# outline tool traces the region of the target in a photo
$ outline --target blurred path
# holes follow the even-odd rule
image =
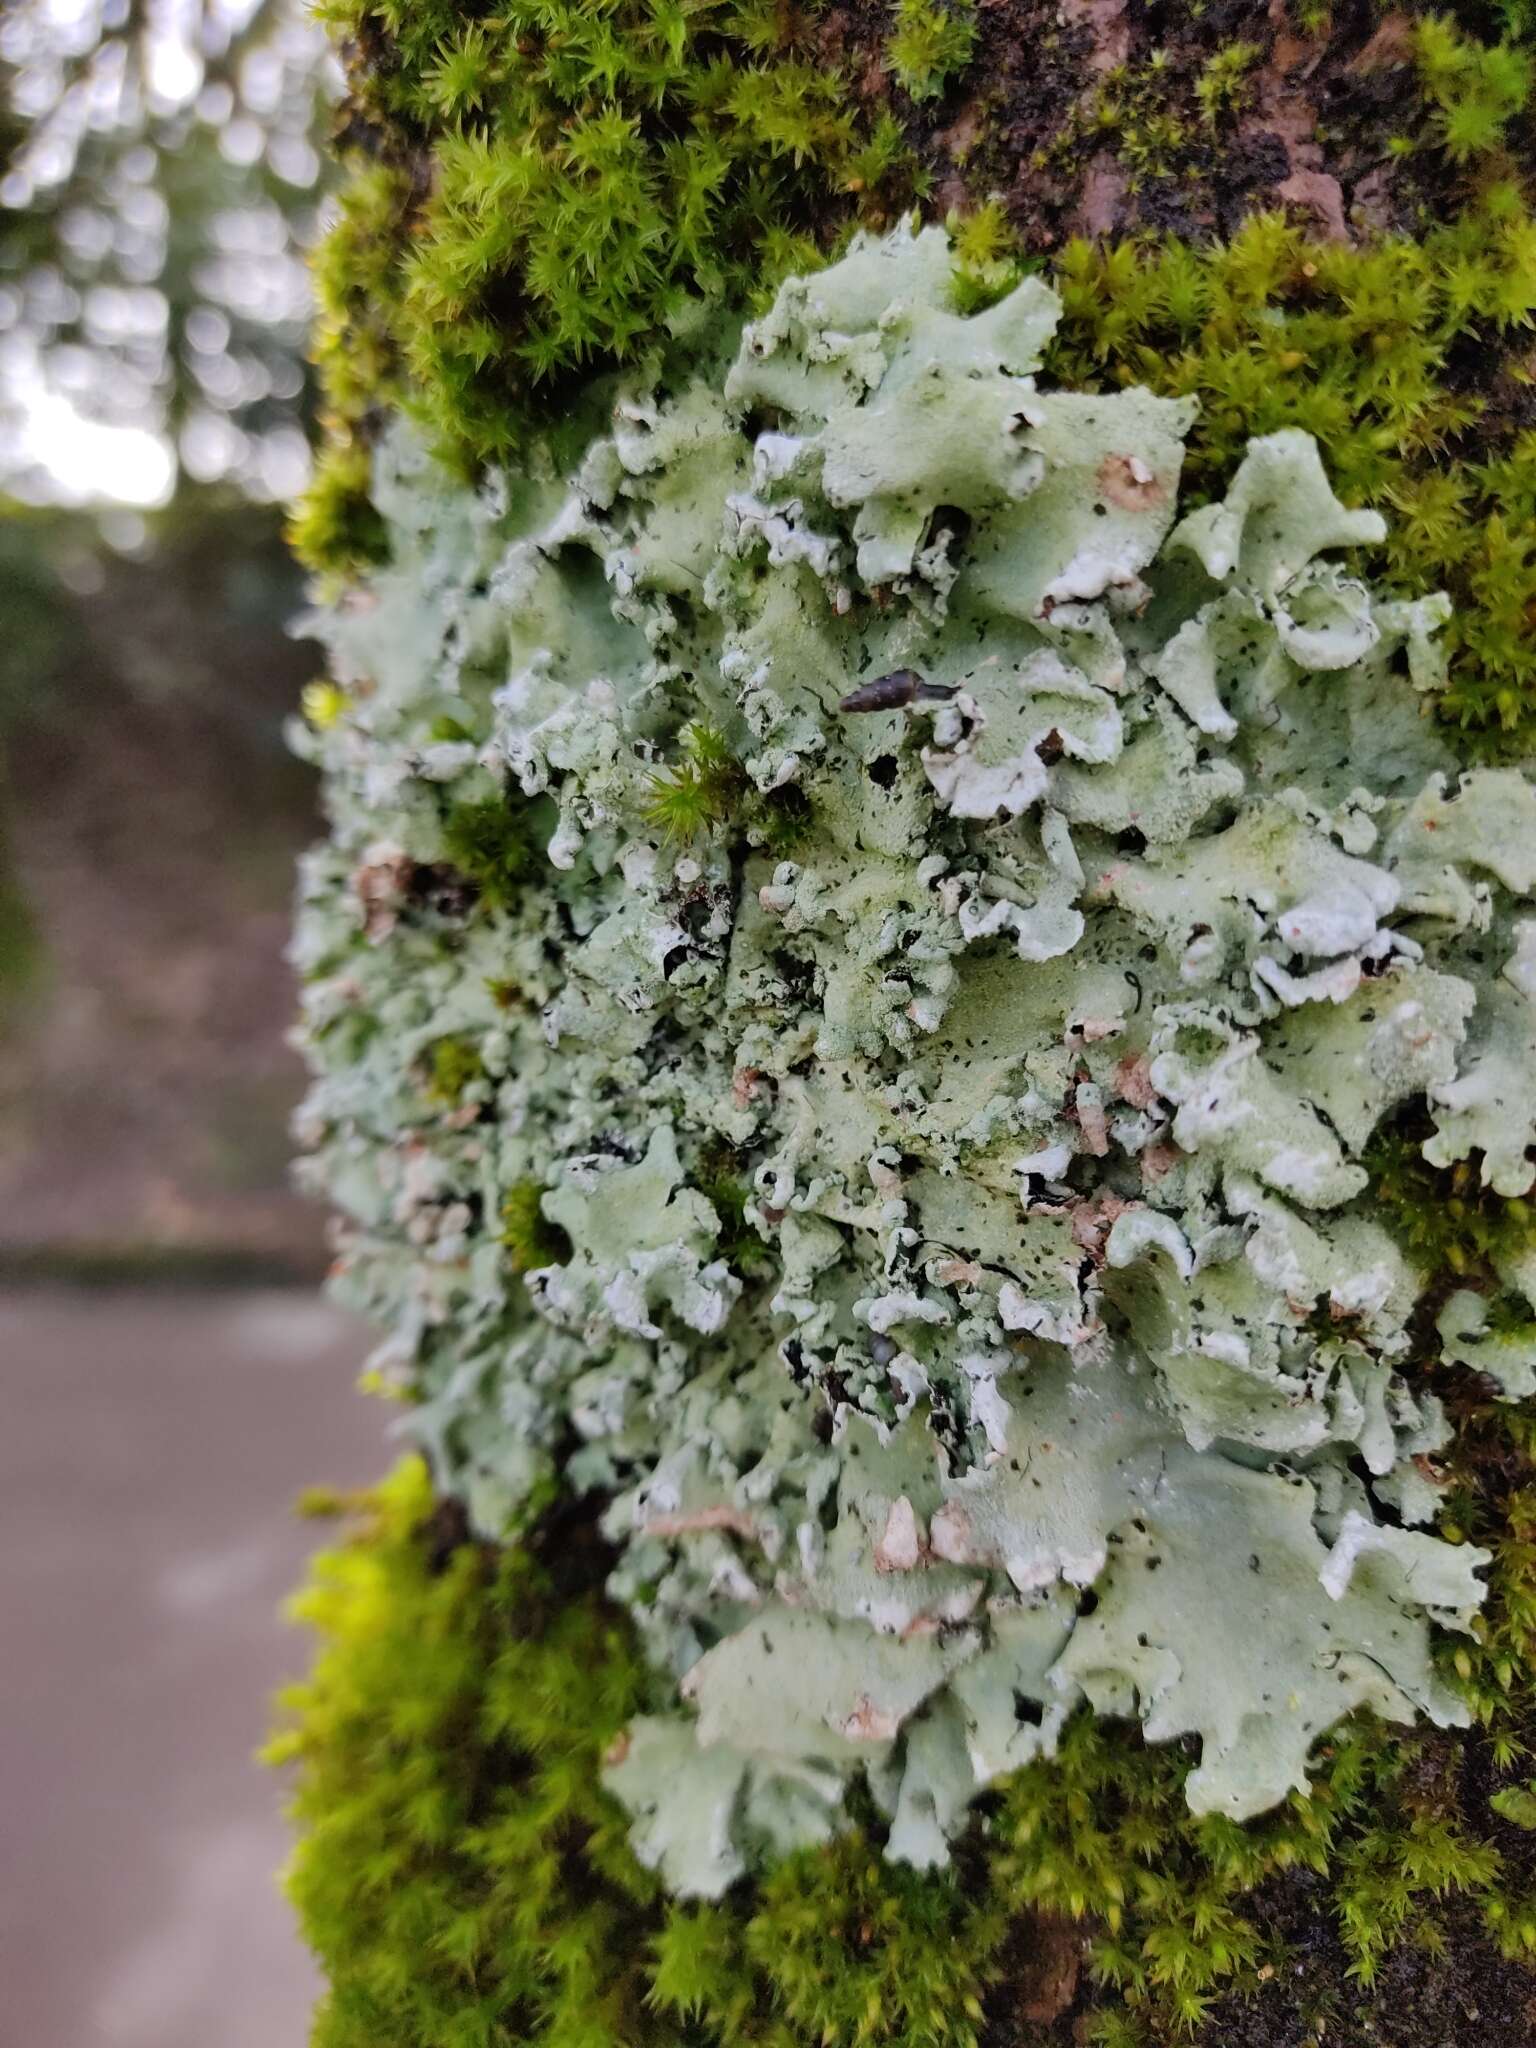
[[[293,1518],[289,1505],[304,1484],[365,1484],[387,1465],[382,1413],[353,1390],[366,1334],[305,1294],[140,1292],[0,1295],[0,1825],[0,2048],[302,2048],[316,1982],[274,1881],[288,1848],[280,1780],[253,1762],[272,1688],[304,1667],[308,1644],[277,1612],[323,1533]]]

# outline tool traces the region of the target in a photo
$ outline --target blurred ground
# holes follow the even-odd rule
[[[283,957],[296,853],[318,830],[313,786],[281,736],[315,658],[283,631],[302,598],[269,511],[177,501],[148,560],[115,552],[76,518],[15,512],[0,520],[0,1112],[0,1981],[0,2048],[303,2048],[317,1982],[275,1883],[289,1848],[280,1780],[254,1763],[276,1685],[305,1668],[310,1645],[278,1612],[324,1533],[289,1512],[305,1484],[365,1484],[386,1468],[385,1413],[353,1390],[367,1336],[318,1300],[325,1218],[290,1189],[287,1120],[304,1078],[285,1037],[295,998]],[[136,1285],[83,1289],[62,1284],[107,1274]]]
[[[142,1290],[66,1294],[25,1291],[0,1296],[0,1381],[8,1422],[1,1435],[0,1666],[0,1952],[2,2048],[303,2048],[316,1981],[275,1883],[288,1846],[278,1778],[253,1763],[274,1686],[302,1670],[309,1645],[277,1612],[319,1535],[287,1509],[304,1483],[364,1484],[385,1467],[382,1415],[352,1389],[366,1339],[355,1326],[300,1291],[189,1292]]]

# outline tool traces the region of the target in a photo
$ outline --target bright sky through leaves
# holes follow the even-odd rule
[[[335,64],[300,0],[17,0],[0,23],[5,234],[0,246],[0,489],[33,502],[162,504],[182,477],[204,484],[227,480],[257,499],[288,498],[305,478],[303,337],[310,303],[303,255],[318,218],[322,130]]]

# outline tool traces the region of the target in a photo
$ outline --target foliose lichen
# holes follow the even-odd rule
[[[634,378],[575,463],[536,459],[470,493],[395,436],[375,479],[392,560],[318,623],[348,702],[308,743],[325,768],[334,834],[307,864],[298,948],[315,1085],[302,1118],[312,1177],[346,1214],[338,1284],[390,1330],[379,1364],[410,1401],[408,1430],[485,1535],[503,1534],[548,1481],[601,1498],[617,1597],[649,1653],[654,1697],[610,1759],[640,1853],[680,1892],[716,1893],[753,1862],[836,1831],[856,1774],[890,1818],[889,1856],[935,1864],[981,1786],[1050,1749],[1076,1702],[1202,1743],[1190,1804],[1242,1819],[1303,1784],[1316,1738],[1353,1707],[1456,1723],[1466,1709],[1435,1668],[1430,1624],[1466,1625],[1487,1553],[1431,1535],[1445,1417],[1409,1367],[1419,1276],[1372,1211],[1362,1158],[1386,1117],[1422,1109],[1429,1165],[1464,1161],[1502,1197],[1530,1189],[1536,964],[1536,793],[1518,767],[1459,769],[1421,705],[1438,685],[1443,599],[1382,597],[1367,575],[1382,519],[1337,502],[1311,439],[1286,431],[1252,441],[1222,498],[1177,517],[1186,400],[1042,390],[1034,378],[1058,305],[1036,279],[970,316],[955,310],[943,233],[861,240],[833,269],[786,284],[763,319]],[[1511,1259],[1499,1303],[1466,1289],[1439,1312],[1444,1354],[1520,1396],[1532,1384],[1536,1271]]]

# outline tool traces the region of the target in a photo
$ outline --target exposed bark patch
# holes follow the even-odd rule
[[[1037,2048],[1037,2044],[1072,2039],[1071,2031],[1057,2027],[1075,2008],[1082,1979],[1086,1940],[1083,1926],[1065,1916],[1038,1909],[1020,1916],[1011,1926],[998,1957],[1002,1973],[997,1987],[987,2002],[986,2048]]]
[[[1027,248],[1046,254],[1074,233],[1105,239],[1154,228],[1201,240],[1231,233],[1254,211],[1284,207],[1327,239],[1342,241],[1413,226],[1451,211],[1452,174],[1432,149],[1406,155],[1388,150],[1392,138],[1420,133],[1425,116],[1414,67],[1412,18],[1398,9],[1383,16],[1370,0],[1339,0],[1326,33],[1308,35],[1287,0],[1213,0],[1200,11],[1165,0],[978,0],[975,58],[938,100],[910,103],[881,62],[890,10],[869,0],[829,7],[818,28],[823,51],[846,66],[865,105],[889,104],[932,180],[929,210],[940,213],[1000,194]],[[1236,45],[1249,54],[1225,94],[1213,88]]]

